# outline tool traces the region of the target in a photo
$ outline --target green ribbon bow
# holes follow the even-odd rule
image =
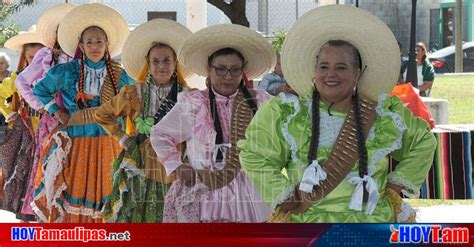
[[[142,134],[148,135],[150,134],[151,128],[154,124],[154,118],[152,117],[148,117],[144,118],[140,117],[136,117],[134,121],[138,132]]]

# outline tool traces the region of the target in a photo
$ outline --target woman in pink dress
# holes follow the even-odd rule
[[[64,16],[78,5],[72,4],[59,4],[50,8],[43,13],[38,20],[37,31],[38,34],[46,46],[38,51],[30,65],[19,75],[15,81],[15,86],[25,102],[30,112],[38,112],[37,115],[41,115],[39,123],[35,133],[34,140],[35,144],[34,159],[27,190],[21,212],[24,214],[35,215],[30,205],[33,198],[34,190],[34,181],[41,152],[42,152],[44,143],[49,135],[58,124],[58,120],[55,117],[48,114],[38,114],[42,109],[42,105],[37,97],[33,93],[33,86],[44,77],[51,67],[57,64],[65,63],[73,59],[63,52],[57,40],[57,29]],[[58,94],[57,98],[62,106],[59,95]]]
[[[1,185],[5,195],[4,201],[0,202],[2,209],[15,213],[17,219],[24,221],[36,220],[33,214],[23,214],[21,211],[23,205],[28,183],[31,168],[33,163],[32,150],[34,150],[33,136],[39,120],[37,116],[28,111],[28,107],[20,98],[14,84],[17,76],[24,72],[24,69],[31,65],[33,57],[43,46],[40,36],[36,33],[36,25],[32,25],[27,32],[21,33],[9,39],[5,44],[6,48],[20,52],[20,57],[18,62],[17,71],[12,73],[10,77],[4,79],[0,86],[0,99],[2,102],[0,108],[5,117],[8,126],[0,141],[0,162],[4,176],[5,184]]]
[[[224,24],[205,28],[195,33],[185,42],[178,53],[178,60],[195,73],[207,77],[207,89],[179,94],[177,104],[151,131],[151,143],[158,157],[165,167],[168,176],[175,173],[178,179],[172,184],[165,198],[164,215],[163,222],[264,222],[269,218],[270,210],[262,200],[250,181],[240,168],[239,152],[236,148],[236,142],[244,137],[244,132],[260,104],[270,97],[264,90],[250,90],[246,85],[249,79],[255,78],[267,72],[274,66],[276,59],[273,49],[269,42],[259,34],[245,27],[231,24]],[[175,147],[182,142],[186,142],[186,149],[180,151]]]

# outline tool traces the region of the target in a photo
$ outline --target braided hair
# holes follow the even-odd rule
[[[82,108],[87,107],[86,100],[84,96],[84,86],[85,74],[84,76],[85,53],[81,56],[80,65],[80,74],[78,90],[76,101],[79,107]],[[119,92],[119,88],[117,80],[115,76],[111,61],[110,53],[107,47],[104,55],[104,59],[106,64],[107,74],[109,75],[113,85],[115,94],[116,96]],[[91,26],[85,29],[84,29],[80,36],[80,43],[83,43],[83,37],[84,33],[90,30],[98,30],[102,32],[105,36],[106,40],[108,40],[107,35],[103,29],[97,26]]]
[[[215,144],[222,144],[223,140],[222,127],[219,119],[215,95],[211,87],[211,83],[209,78],[207,78],[207,84],[209,88],[209,98],[211,115],[214,123],[214,127],[216,132],[216,137]],[[211,67],[213,62],[216,57],[235,54],[242,62],[243,66],[245,66],[246,62],[243,55],[238,51],[232,48],[227,47],[219,50],[215,52],[209,56],[208,61],[208,67]],[[245,101],[249,106],[252,110],[252,113],[255,114],[257,110],[257,103],[255,99],[251,94],[244,82],[244,80],[241,80],[239,88],[242,92],[245,98]],[[223,156],[222,151],[218,150],[216,161],[218,162],[223,160]]]
[[[56,39],[55,43],[52,49],[52,59],[50,64],[51,66],[55,65],[59,63],[59,58],[62,51],[62,50],[57,39]]]
[[[308,155],[308,162],[312,164],[312,161],[317,159],[317,152],[319,144],[320,128],[320,111],[319,107],[320,97],[319,93],[316,89],[313,93],[312,98],[312,124],[311,133],[312,133],[311,137],[309,150]]]
[[[366,142],[363,131],[363,127],[360,104],[360,98],[356,89],[352,98],[352,108],[355,114],[355,119],[357,131],[357,140],[359,159],[359,176],[362,177],[368,174],[368,154],[366,144]],[[308,155],[308,162],[310,163],[317,158],[317,153],[319,142],[319,136],[320,116],[319,107],[320,97],[319,93],[316,89],[313,93],[312,108],[312,133]],[[342,40],[330,40],[323,45],[320,50],[317,58],[317,62],[319,59],[319,55],[326,46],[341,47],[346,47],[351,50],[353,57],[353,67],[361,69],[362,65],[361,57],[357,49],[353,45],[346,41]]]
[[[104,58],[105,58],[107,72],[110,77],[114,87],[115,94],[116,96],[119,92],[119,86],[116,78],[115,77],[114,71],[111,63],[112,59],[111,58],[110,53],[107,48]]]

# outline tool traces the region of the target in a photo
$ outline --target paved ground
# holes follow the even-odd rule
[[[424,223],[474,223],[474,205],[451,205],[449,206],[439,206],[421,207],[415,208],[417,211],[417,222]],[[13,214],[6,211],[0,210],[0,222],[5,223],[16,223],[21,221],[17,220]]]

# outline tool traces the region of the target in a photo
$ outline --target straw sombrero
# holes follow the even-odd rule
[[[25,44],[36,43],[43,43],[40,37],[37,33],[36,30],[37,30],[36,25],[31,25],[33,26],[30,26],[27,32],[21,32],[15,36],[12,37],[5,42],[4,46],[9,49],[21,52]]]
[[[146,65],[146,56],[151,47],[153,42],[159,42],[169,46],[177,53],[180,47],[188,37],[192,36],[192,32],[189,29],[175,21],[164,19],[155,19],[138,26],[132,31],[126,41],[123,47],[122,60],[126,71],[133,79],[137,80],[143,67]],[[183,69],[182,65],[178,64],[178,65],[182,74],[185,79],[192,75],[191,71],[187,69]]]
[[[282,48],[281,63],[284,75],[290,86],[301,96],[309,95],[313,91],[314,85],[312,81],[314,74],[316,62],[316,57],[322,45],[330,40],[346,40],[357,48],[361,56],[362,68],[367,67],[358,84],[359,93],[373,100],[377,100],[378,96],[383,93],[389,93],[397,82],[400,69],[400,51],[396,40],[392,32],[380,19],[368,12],[355,7],[339,5],[329,5],[323,7],[319,7],[303,15],[291,29],[288,33]]]
[[[221,49],[229,47],[239,51],[244,57],[247,63],[245,70],[248,78],[253,79],[258,77],[273,68],[276,62],[276,56],[272,46],[262,35],[246,27],[233,24],[221,24],[208,27],[200,30],[195,33],[183,44],[178,53],[178,60],[184,63],[185,67],[197,74],[203,76],[207,76],[208,62],[208,57],[213,53]]]
[[[63,3],[54,6],[46,10],[39,18],[37,24],[37,32],[40,36],[47,47],[53,48],[55,44],[57,36],[56,32],[59,24],[63,19],[66,14],[77,6],[76,4],[67,3]]]
[[[109,44],[108,47],[110,54],[112,57],[120,54],[123,45],[129,33],[128,24],[121,14],[112,8],[103,4],[93,3],[78,6],[69,12],[63,19],[59,26],[58,33],[58,41],[64,52],[71,56],[74,56],[81,34],[85,29],[91,26],[97,26],[103,29],[107,35]]]

